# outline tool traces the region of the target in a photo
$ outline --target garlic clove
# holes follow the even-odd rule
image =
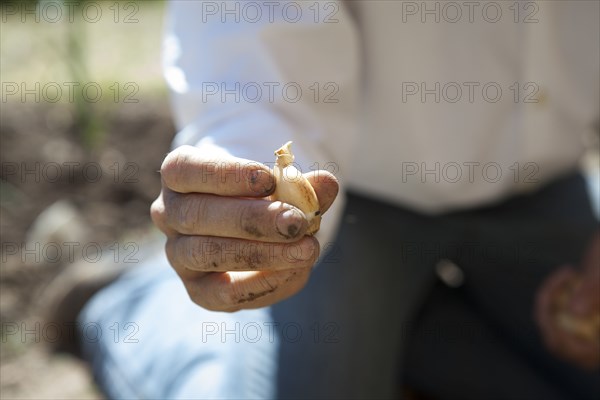
[[[291,140],[275,151],[276,159],[276,163],[274,169],[274,174],[276,185],[275,191],[271,196],[271,200],[276,200],[284,202],[294,206],[301,210],[305,215],[309,224],[307,234],[314,234],[319,230],[321,218],[318,199],[314,190],[311,184],[293,164],[294,156],[291,150]]]

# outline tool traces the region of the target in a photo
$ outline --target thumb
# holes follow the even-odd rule
[[[326,212],[334,201],[339,191],[339,183],[337,178],[331,173],[325,170],[318,170],[307,173],[304,175],[314,189],[318,199],[321,213]]]

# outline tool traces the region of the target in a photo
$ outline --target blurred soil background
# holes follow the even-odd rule
[[[124,245],[148,231],[150,225],[149,206],[160,190],[159,167],[174,135],[166,88],[161,75],[160,51],[165,5],[164,1],[78,1],[71,12],[61,1],[2,1],[2,21],[0,34],[2,95],[0,133],[1,181],[1,216],[0,317],[1,327],[0,378],[0,399],[67,399],[102,398],[84,364],[72,356],[51,354],[44,342],[44,326],[35,326],[40,319],[39,297],[48,283],[71,262],[84,257],[83,248],[104,248],[103,257],[114,257],[115,243],[120,247],[120,260],[126,253]],[[62,245],[58,251],[50,243],[76,242],[71,253]],[[22,87],[34,92],[23,96]],[[68,86],[73,87],[71,99]],[[81,91],[87,83],[87,93]]]

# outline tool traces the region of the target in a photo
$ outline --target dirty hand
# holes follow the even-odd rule
[[[547,347],[556,355],[584,369],[592,370],[597,368],[600,364],[600,234],[596,234],[593,239],[580,269],[576,269],[570,266],[560,268],[544,281],[537,293],[535,311],[535,316]]]
[[[217,311],[236,311],[241,309],[264,307],[282,300],[298,292],[306,283],[312,268],[319,255],[320,247],[314,236],[305,236],[308,226],[305,215],[295,207],[278,201],[269,201],[268,196],[275,190],[275,180],[269,168],[259,163],[231,156],[212,158],[194,147],[182,146],[167,155],[161,167],[162,191],[151,207],[152,220],[167,236],[166,253],[169,261],[182,280],[189,295],[195,303],[207,309]],[[320,170],[305,175],[314,188],[323,214],[332,204],[339,190],[337,179],[329,172]]]

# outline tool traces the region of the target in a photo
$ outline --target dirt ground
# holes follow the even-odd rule
[[[3,22],[0,27],[1,81],[29,89],[48,85],[63,88],[62,96],[56,104],[43,92],[39,101],[34,95],[3,97],[0,109],[1,206],[0,229],[1,242],[0,283],[0,399],[66,399],[101,398],[85,365],[70,356],[51,354],[44,342],[47,332],[34,324],[41,319],[40,297],[49,282],[72,262],[85,256],[84,247],[114,251],[114,244],[118,242],[123,259],[123,243],[142,234],[150,226],[149,207],[161,187],[158,170],[174,133],[160,61],[161,40],[166,2],[162,1],[142,1],[94,2],[95,9],[100,8],[101,14],[84,16],[84,2],[75,4],[73,20],[69,20],[66,5],[58,22],[41,11],[47,4],[31,0],[11,2],[12,12],[2,13]],[[101,86],[103,95],[101,101],[84,103],[77,114],[78,103],[66,97],[68,81]],[[100,139],[96,146],[88,146],[80,120],[82,112],[92,116]],[[132,95],[139,103],[127,103],[126,99]],[[72,252],[63,244],[76,242]],[[47,2],[55,12],[59,2]],[[37,15],[25,10],[34,10],[37,2]],[[52,243],[59,243],[59,255]]]
[[[44,331],[34,324],[40,317],[39,295],[50,281],[72,261],[82,257],[83,252],[76,247],[72,254],[62,250],[60,258],[45,243],[73,240],[80,244],[91,243],[107,248],[124,237],[135,237],[147,230],[150,224],[149,206],[160,190],[159,167],[168,150],[174,131],[166,98],[156,101],[144,100],[137,104],[123,104],[102,115],[104,138],[93,150],[86,149],[73,117],[72,108],[65,105],[4,103],[0,130],[2,167],[1,218],[2,261],[0,269],[0,321],[2,325],[2,350],[0,354],[0,391],[2,399],[41,398],[101,398],[84,364],[71,356],[50,353],[44,341]],[[60,200],[61,207],[53,207],[53,218],[47,218],[40,224],[39,215]]]

